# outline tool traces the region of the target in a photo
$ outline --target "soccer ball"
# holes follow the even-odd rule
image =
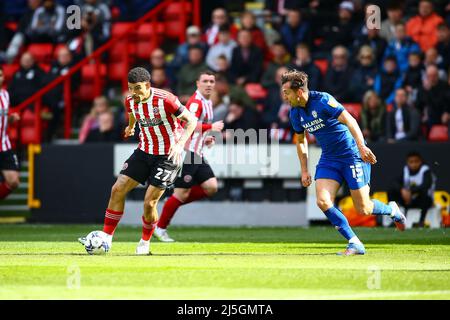
[[[93,255],[99,255],[104,254],[109,251],[110,247],[107,238],[107,234],[102,231],[91,231],[86,237],[85,248],[88,254]]]

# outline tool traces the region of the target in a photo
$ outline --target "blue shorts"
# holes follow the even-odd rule
[[[331,179],[337,181],[341,185],[344,179],[351,190],[356,190],[361,188],[366,185],[370,184],[371,165],[365,162],[361,159],[339,160],[330,160],[320,159],[320,160],[316,168],[315,179]]]

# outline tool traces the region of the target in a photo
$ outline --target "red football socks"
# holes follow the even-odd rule
[[[170,222],[176,211],[183,203],[174,196],[172,195],[166,202],[164,205],[158,224],[158,228],[166,229]]]
[[[185,204],[198,200],[203,199],[201,198],[207,197],[207,195],[203,188],[201,186],[197,185],[196,185],[191,188],[189,195],[187,199],[184,203]]]
[[[106,209],[104,222],[104,226],[103,231],[109,235],[113,235],[116,228],[123,214],[123,212],[115,211],[110,209]]]
[[[154,222],[152,223],[145,220],[144,216],[142,216],[142,226],[143,224],[142,233],[142,240],[147,241],[149,241],[151,238],[155,228],[157,224],[157,222]]]

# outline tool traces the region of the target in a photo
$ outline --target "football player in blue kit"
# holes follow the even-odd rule
[[[321,157],[317,166],[315,175],[317,204],[337,230],[349,241],[345,251],[338,254],[349,255],[365,254],[364,246],[351,228],[345,216],[334,204],[336,194],[340,186],[344,181],[348,184],[355,207],[358,212],[367,215],[389,215],[399,230],[404,231],[406,219],[395,202],[391,202],[387,205],[377,200],[371,200],[369,195],[371,166],[377,162],[375,155],[366,145],[361,131],[356,120],[349,114],[341,104],[328,93],[308,90],[308,77],[306,73],[292,70],[282,74],[282,89],[283,99],[291,105],[290,120],[297,139],[297,151],[301,166],[301,179],[303,187],[308,187],[312,182],[307,164],[308,150],[308,145],[305,135],[305,130],[314,135],[322,149]]]

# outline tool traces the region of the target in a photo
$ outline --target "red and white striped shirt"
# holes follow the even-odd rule
[[[11,149],[11,144],[7,133],[8,119],[8,115],[10,103],[10,100],[9,95],[7,91],[3,89],[0,89],[0,152],[2,152],[7,151]]]
[[[180,138],[183,132],[183,129],[177,117],[183,112],[184,108],[176,96],[169,92],[161,89],[152,88],[150,97],[146,100],[136,104],[131,96],[127,96],[125,102],[126,109],[128,113],[133,113],[139,125],[140,131],[140,142],[138,148],[146,153],[156,155],[167,155],[172,144],[176,143]]]
[[[199,155],[203,155],[203,149],[205,137],[206,137],[211,126],[213,118],[213,112],[212,101],[207,99],[197,90],[190,98],[187,103],[186,106],[190,112],[194,115],[201,124],[200,128],[195,130],[188,141],[185,148]],[[205,124],[210,124],[206,127]]]

